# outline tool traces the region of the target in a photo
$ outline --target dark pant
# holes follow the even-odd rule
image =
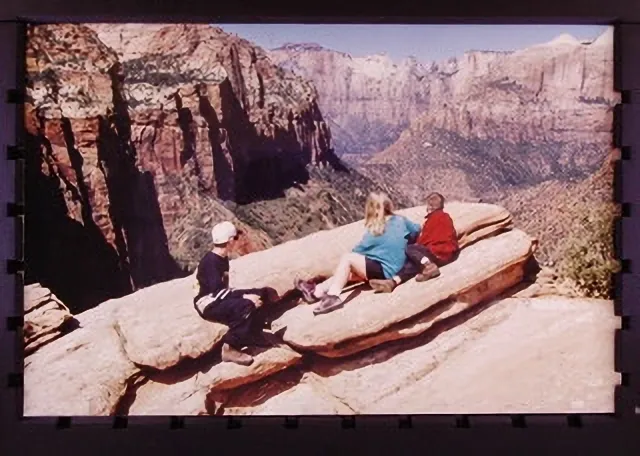
[[[229,327],[228,331],[223,338],[223,342],[236,349],[240,349],[244,346],[251,345],[254,337],[260,333],[264,326],[264,318],[252,301],[242,297],[243,294],[252,294],[247,290],[235,290],[223,299],[217,302],[212,303],[205,308],[202,315],[204,319],[221,323]]]
[[[429,261],[439,266],[441,265],[438,259],[430,251],[427,247],[419,244],[409,244],[406,249],[406,253],[408,258],[403,267],[397,275],[403,283],[409,280],[422,271],[423,265],[421,262],[424,257],[428,258]]]

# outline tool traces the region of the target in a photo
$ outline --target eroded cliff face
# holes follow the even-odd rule
[[[449,62],[449,68],[445,70],[435,67],[442,75],[437,82],[431,84],[431,102],[429,108],[412,126],[408,133],[431,128],[440,128],[456,132],[465,137],[474,137],[482,139],[499,137],[510,142],[576,141],[587,142],[608,142],[612,126],[612,106],[620,99],[613,87],[613,32],[609,29],[595,41],[586,45],[567,35],[563,35],[549,42],[514,52],[468,52],[458,61]]]
[[[111,296],[126,293],[133,288],[129,247],[130,239],[127,235],[126,216],[117,205],[120,194],[131,191],[130,185],[144,185],[145,176],[136,170],[125,132],[117,129],[113,103],[114,93],[109,71],[117,62],[117,56],[86,28],[78,26],[31,27],[27,50],[28,100],[25,107],[28,152],[26,172],[26,237],[27,283],[32,278],[39,278],[45,287],[51,288],[73,309],[76,296],[83,296],[85,301],[94,304]],[[149,221],[149,238],[155,245],[154,251],[161,257],[166,251],[166,241],[154,237],[153,228],[158,223],[153,218],[158,207],[138,207],[133,202],[129,205],[141,220]],[[148,265],[145,271],[152,276],[171,266],[160,262]],[[119,149],[105,155],[104,142],[115,141]],[[113,177],[123,171],[128,174],[117,179],[118,188],[110,191],[109,185],[117,182]]]
[[[122,88],[131,111],[133,141],[137,144],[143,166],[170,175],[178,174],[189,164],[201,187],[222,200],[244,202],[276,193],[289,186],[291,181],[305,179],[305,165],[325,163],[331,147],[329,130],[317,106],[315,89],[307,82],[273,65],[259,48],[244,40],[230,36],[219,29],[205,25],[177,25],[148,30],[137,40],[123,42],[118,38],[127,30],[136,26],[94,26],[101,40],[112,44],[120,54],[123,75]],[[257,170],[266,160],[273,165],[269,172]],[[135,53],[128,51],[129,47],[135,48]]]
[[[414,118],[423,113],[429,102],[428,70],[414,59],[410,58],[396,64],[387,55],[376,55],[365,57],[354,57],[313,44],[288,44],[269,52],[270,57],[282,67],[313,81],[318,91],[321,108],[334,134],[336,150],[340,154],[372,154],[393,143]]]
[[[26,106],[29,154],[27,177],[27,254],[29,275],[53,290],[74,310],[85,309],[103,300],[128,293],[134,289],[181,275],[183,268],[193,267],[198,252],[209,247],[209,230],[214,222],[230,218],[249,233],[235,254],[239,255],[271,246],[273,241],[260,229],[244,225],[232,212],[233,204],[280,196],[286,188],[309,179],[307,164],[323,165],[332,159],[330,132],[319,111],[313,86],[272,64],[260,49],[209,26],[154,26],[145,36],[146,47],[133,37],[136,53],[119,55],[105,44],[128,29],[124,26],[95,26],[97,31],[81,25],[55,25],[30,28],[28,47],[29,100]]]
[[[439,190],[454,198],[485,198],[490,194],[498,198],[518,187],[537,184],[548,179],[583,179],[599,169],[610,151],[613,125],[613,108],[620,98],[613,88],[613,30],[608,30],[594,42],[583,43],[564,35],[550,42],[515,52],[468,52],[462,59],[432,66],[437,78],[430,82],[430,107],[404,131],[397,142],[372,158],[367,164],[374,175],[387,174],[405,176],[401,183],[418,199],[430,188]]]
[[[478,198],[517,185],[529,185],[562,176],[582,179],[601,166],[611,140],[613,108],[619,98],[613,87],[613,30],[609,30],[593,42],[585,44],[565,34],[549,42],[514,52],[470,51],[459,58],[452,58],[440,63],[421,64],[410,58],[396,64],[383,55],[358,58],[310,44],[290,44],[269,52],[280,65],[312,80],[318,89],[320,104],[334,132],[337,150],[354,164],[363,165],[359,169],[375,179],[394,183],[417,203],[421,202],[427,185],[438,188],[452,198]]]

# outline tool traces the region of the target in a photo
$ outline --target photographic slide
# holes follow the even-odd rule
[[[29,26],[26,44],[25,164],[24,416],[352,415],[612,413],[619,376],[614,370],[614,333],[621,323],[614,313],[612,275],[620,269],[613,247],[613,224],[618,211],[613,198],[613,166],[619,155],[613,145],[613,108],[621,99],[613,84],[613,28],[605,26],[535,25],[134,24],[64,23]]]

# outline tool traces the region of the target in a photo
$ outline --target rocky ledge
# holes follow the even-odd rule
[[[354,284],[352,297],[342,309],[316,318],[291,290],[295,275],[317,278],[329,275],[342,253],[348,251],[362,234],[362,221],[331,230],[324,231],[232,260],[232,283],[239,287],[269,286],[275,288],[283,298],[269,310],[274,347],[254,352],[255,361],[249,368],[220,362],[217,348],[227,327],[200,319],[192,306],[194,276],[151,286],[123,298],[111,300],[74,317],[81,327],[47,344],[25,360],[25,416],[137,414],[174,415],[240,413],[260,413],[261,408],[246,398],[264,386],[262,379],[273,375],[275,390],[263,397],[263,402],[277,400],[280,378],[287,384],[288,395],[306,389],[323,391],[334,398],[327,402],[317,401],[318,411],[298,407],[294,413],[362,413],[371,410],[372,404],[356,406],[359,386],[344,386],[343,395],[350,397],[347,406],[317,380],[319,368],[327,364],[340,371],[368,371],[368,364],[357,360],[393,351],[401,359],[405,351],[428,350],[436,357],[447,356],[438,344],[456,345],[449,331],[474,331],[460,328],[474,314],[481,315],[497,301],[504,315],[517,311],[519,301],[540,294],[541,284],[531,285],[531,264],[537,241],[511,226],[511,215],[501,207],[485,204],[451,202],[446,208],[453,218],[463,249],[459,259],[442,269],[441,277],[419,285],[413,280],[387,295],[374,294],[363,284]],[[393,394],[403,394],[415,386],[407,379],[428,377],[428,370],[416,364],[403,370],[406,380]],[[398,211],[417,222],[424,216],[424,206]],[[375,374],[397,378],[392,370]],[[427,407],[427,402],[414,404],[414,408]],[[487,351],[498,350],[498,346],[486,346]],[[603,380],[601,389],[612,382]]]
[[[67,307],[48,289],[43,287],[39,284],[33,284],[25,287],[24,292],[24,349],[25,355],[29,355],[42,346],[61,336],[73,320],[73,317]]]

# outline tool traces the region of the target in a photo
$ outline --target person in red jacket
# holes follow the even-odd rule
[[[438,193],[432,193],[427,198],[427,212],[423,226],[415,242],[407,246],[406,252],[408,259],[401,271],[391,279],[381,280],[370,280],[369,285],[378,292],[391,292],[399,285],[409,280],[415,276],[418,283],[440,276],[439,268],[455,260],[459,252],[459,246],[456,232],[453,221],[449,214],[444,211],[444,197]]]

